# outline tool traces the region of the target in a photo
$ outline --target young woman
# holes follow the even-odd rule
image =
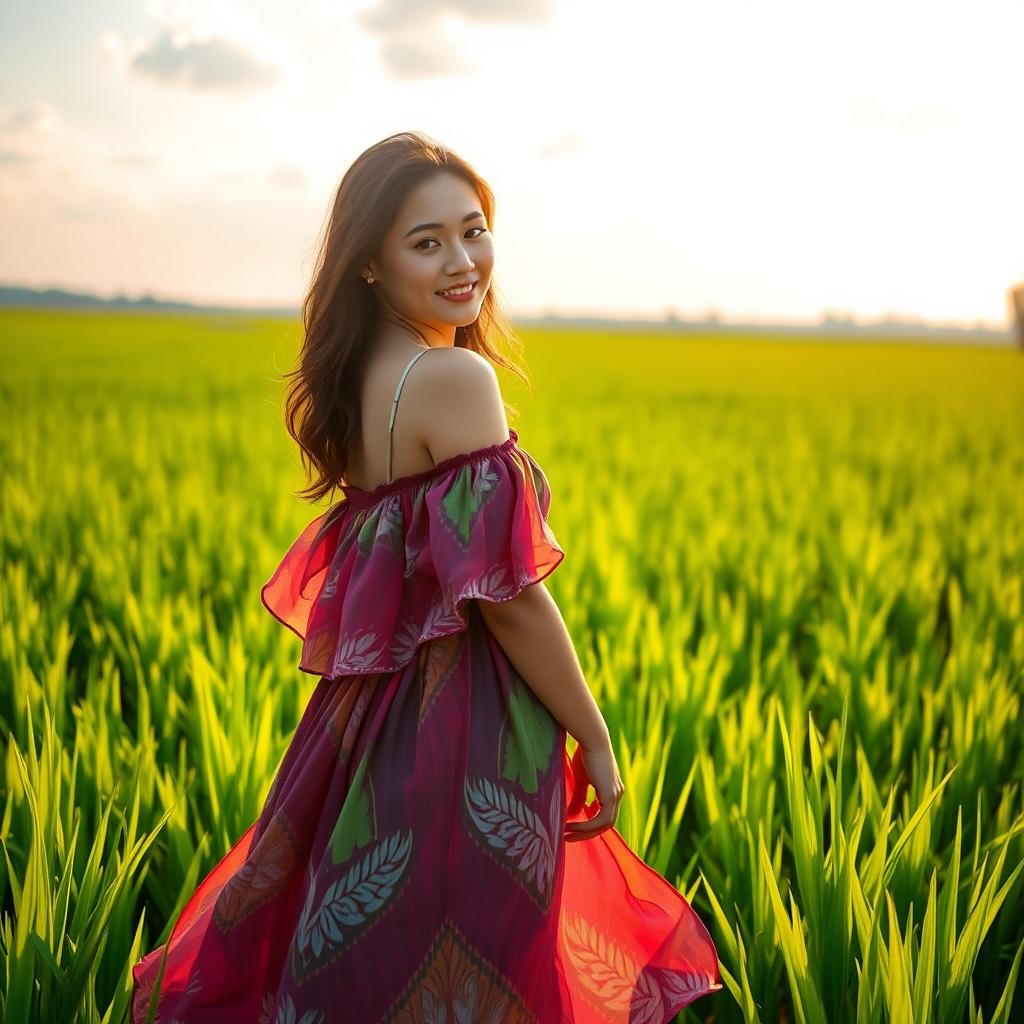
[[[316,499],[338,488],[343,496],[304,529],[260,593],[268,610],[302,638],[300,669],[320,677],[257,820],[190,897],[166,943],[134,966],[133,1023],[140,1024],[159,994],[156,1021],[313,1024],[391,1022],[665,1022],[699,996],[720,987],[717,959],[709,934],[675,887],[636,856],[613,827],[623,789],[605,722],[588,689],[559,609],[541,582],[565,556],[547,521],[552,492],[543,471],[509,427],[493,363],[523,372],[493,348],[496,338],[516,342],[494,299],[493,192],[463,159],[421,134],[388,137],[359,156],[339,185],[303,311],[305,338],[287,402],[288,427],[314,480],[302,495]],[[579,743],[571,760],[566,751],[567,732]]]

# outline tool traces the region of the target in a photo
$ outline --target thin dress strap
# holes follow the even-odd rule
[[[391,407],[388,428],[387,482],[392,483],[392,431],[400,395],[406,376],[417,359],[429,350],[429,346],[416,353],[406,365],[396,387],[395,395]]]

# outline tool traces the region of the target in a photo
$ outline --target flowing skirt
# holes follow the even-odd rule
[[[720,988],[716,952],[707,931],[677,889],[635,855],[614,828],[589,841],[565,843],[563,824],[595,815],[571,772],[564,731],[519,675],[473,605],[469,629],[426,642],[405,669],[392,673],[322,677],[304,711],[258,818],[199,885],[175,923],[167,942],[135,964],[131,1024],[142,1024],[153,1002],[155,1024],[347,1024],[453,1022],[568,1024],[662,1024],[699,996]]]

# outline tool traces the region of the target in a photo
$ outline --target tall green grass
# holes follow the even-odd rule
[[[1024,944],[1024,731],[1020,725],[1024,670],[1024,375],[1019,354],[1001,350],[768,339],[524,331],[536,396],[506,379],[506,396],[521,406],[520,441],[542,463],[554,489],[550,521],[568,556],[549,581],[615,740],[626,789],[617,826],[636,851],[691,898],[717,941],[727,990],[679,1017],[727,1022],[1006,1022],[1024,1019],[1018,976]],[[280,372],[291,366],[298,326],[268,319],[12,312],[0,313],[2,428],[0,432],[0,713],[5,739],[1,808],[0,1018],[6,1021],[126,1021],[133,962],[158,944],[197,883],[254,820],[316,680],[296,670],[298,640],[265,613],[257,593],[297,531],[318,512],[290,495],[302,482],[297,455],[280,422]]]

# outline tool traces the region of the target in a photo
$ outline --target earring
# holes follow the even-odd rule
[[[368,283],[372,283],[374,279],[373,280],[372,274],[367,274],[369,275],[366,275],[365,279]]]

